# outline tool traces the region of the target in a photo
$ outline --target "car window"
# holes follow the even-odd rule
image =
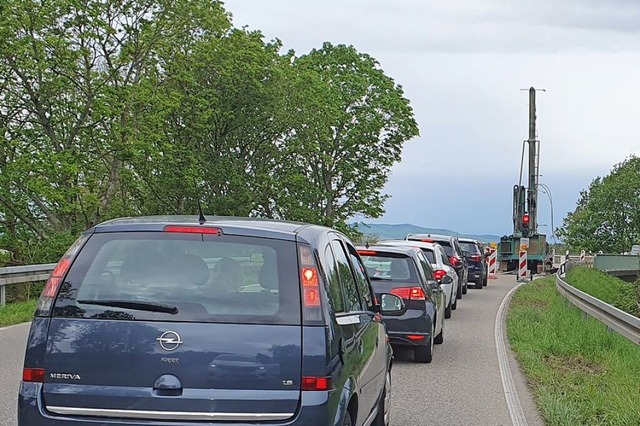
[[[418,254],[418,258],[424,271],[426,280],[433,280],[434,278],[434,272],[433,268],[430,263],[427,259],[423,252],[419,252]]]
[[[290,261],[298,257],[295,242],[239,236],[228,236],[151,232],[128,232],[124,233],[94,233],[76,258],[59,292],[53,308],[53,315],[59,317],[107,319],[292,324],[300,324],[300,288],[297,262]],[[147,309],[138,309],[143,303]]]
[[[452,256],[456,253],[455,252],[449,241],[438,241],[438,242],[444,250],[447,256]]]
[[[336,260],[330,245],[327,245],[325,251],[325,261],[327,270],[326,271],[328,283],[328,291],[334,311],[337,313],[345,312],[345,307],[344,298],[337,268]]]
[[[363,298],[366,307],[370,310],[373,308],[373,299],[369,285],[369,283],[366,277],[364,267],[359,258],[354,254],[350,251],[350,256],[351,260],[354,270],[358,289]]]
[[[331,244],[338,267],[338,274],[345,293],[346,309],[350,312],[355,312],[364,310],[354,277],[344,248],[339,240],[333,240]]]
[[[375,288],[375,281],[379,280],[399,282],[415,282],[417,279],[415,268],[412,264],[412,260],[405,254],[393,253],[385,253],[379,252],[374,255],[365,255],[361,256],[364,264]]]
[[[433,250],[426,248],[422,248],[422,251],[425,256],[429,262],[430,263],[438,263],[436,260]]]
[[[480,251],[476,243],[470,242],[460,242],[461,247],[463,251],[467,251],[473,255],[479,255]]]

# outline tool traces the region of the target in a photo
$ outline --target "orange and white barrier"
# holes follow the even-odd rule
[[[488,271],[488,278],[491,279],[497,279],[497,272],[498,268],[497,257],[497,249],[491,248],[489,248]]]
[[[527,256],[527,251],[522,249],[519,253],[519,264],[517,280],[520,281],[525,281],[529,276]]]

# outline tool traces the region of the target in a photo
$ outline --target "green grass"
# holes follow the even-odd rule
[[[512,299],[507,319],[507,336],[532,390],[540,411],[547,425],[640,425],[640,347],[613,332],[596,320],[585,315],[562,298],[555,288],[554,278],[544,278],[525,285],[517,291]]]
[[[570,284],[578,289],[622,310],[636,316],[640,316],[640,283],[628,283],[598,270],[581,267],[574,267],[568,271],[566,281]]]
[[[8,304],[3,307],[0,307],[0,327],[31,321],[34,313],[37,300],[31,300],[24,302],[16,302]]]

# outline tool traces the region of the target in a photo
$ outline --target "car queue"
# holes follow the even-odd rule
[[[288,426],[390,426],[393,349],[402,346],[412,348],[416,362],[429,363],[434,357],[434,345],[444,343],[446,324],[466,290],[469,262],[475,262],[476,250],[463,249],[455,236],[411,235],[404,240],[384,241],[372,246],[357,246],[338,230],[304,223],[201,215],[124,218],[101,223],[84,232],[59,261],[45,285],[30,328],[18,398],[18,425],[62,426],[127,425],[199,425],[212,422],[217,425],[262,424]]]

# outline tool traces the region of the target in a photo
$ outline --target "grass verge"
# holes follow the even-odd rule
[[[31,321],[34,313],[37,300],[30,300],[23,302],[16,302],[8,304],[3,307],[0,307],[0,327]]]
[[[591,269],[577,266],[572,268],[568,271],[566,281],[573,286],[582,291],[605,302],[633,315],[640,317],[640,283],[629,283],[595,269]]]
[[[640,425],[640,347],[613,332],[595,319],[584,316],[581,311],[569,304],[555,289],[555,277],[548,277],[525,285],[516,292],[511,302],[507,318],[507,333],[510,344],[526,376],[544,420],[549,425]]]

